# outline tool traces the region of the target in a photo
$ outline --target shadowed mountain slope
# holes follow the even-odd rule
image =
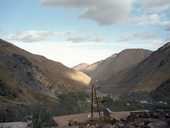
[[[100,91],[110,93],[118,96],[127,94],[133,92],[145,92],[149,93],[155,91],[155,92],[153,95],[155,96],[159,94],[155,94],[156,92],[158,93],[159,91],[157,90],[162,90],[162,88],[166,88],[165,83],[169,83],[167,81],[169,80],[170,76],[170,43],[167,43],[167,44],[160,48],[156,51],[152,53],[149,57],[145,59],[141,62],[135,66],[121,71],[116,74],[114,74],[108,79],[99,83],[99,89]]]
[[[88,76],[83,73],[73,69],[69,68],[58,62],[53,61],[46,58],[42,56],[32,54],[13,45],[3,40],[0,40],[0,95],[0,100],[7,100],[5,101],[16,99],[19,101],[24,101],[28,102],[35,99],[39,96],[43,95],[55,98],[55,97],[58,93],[62,93],[69,90],[75,90],[84,89],[88,87],[90,80]]]

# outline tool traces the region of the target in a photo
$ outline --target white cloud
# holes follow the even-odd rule
[[[88,19],[96,21],[98,24],[103,25],[109,25],[122,23],[125,21],[132,9],[132,7],[134,0],[40,0],[40,2],[44,5],[54,7],[73,8],[83,8],[84,10],[85,11],[81,14],[80,14],[78,18],[81,19]]]
[[[141,32],[139,33],[135,33],[131,35],[125,36],[120,37],[117,41],[122,42],[139,41],[148,40],[160,40],[160,38],[159,38],[155,35],[153,33],[147,32]]]
[[[169,19],[170,5],[170,1],[168,0],[140,0],[138,1],[136,0],[136,4],[139,6],[135,6],[134,10],[132,12],[133,14],[137,14],[130,17],[129,16],[128,23],[129,23],[141,25],[160,25],[164,26],[169,23]]]
[[[91,40],[94,42],[108,42],[108,40],[102,36],[97,36]]]
[[[170,9],[170,1],[168,0],[139,0],[141,1],[137,1],[145,6],[145,12],[152,13],[161,13],[166,11]]]
[[[129,23],[141,25],[152,24],[160,24],[161,22],[160,16],[157,14],[152,14],[150,15],[136,16],[129,18],[128,21]]]
[[[67,41],[74,43],[78,43],[89,42],[90,40],[84,37],[71,37],[73,38],[68,38]]]
[[[127,23],[141,25],[151,24],[162,25],[167,23],[169,18],[167,18],[168,11],[170,11],[170,4],[169,0],[139,0],[141,1],[133,0],[40,0],[41,3],[46,6],[55,7],[62,7],[67,9],[74,8],[79,8],[83,9],[83,12],[77,17],[80,19],[88,19],[92,20],[96,22],[100,25],[110,25],[123,23]],[[136,13],[137,9],[139,11],[137,15]],[[130,15],[133,14],[133,16]]]
[[[132,24],[141,25],[155,25],[164,26],[168,26],[170,23],[170,21],[168,20],[167,20],[159,14],[155,13],[151,14],[145,14],[140,16],[136,16],[130,17],[128,19],[128,23]]]
[[[169,18],[167,18],[168,12],[169,10],[170,12],[170,4],[169,0],[139,0],[141,1],[133,0],[40,0],[41,3],[46,6],[55,7],[61,7],[69,9],[72,8],[79,8],[83,9],[83,12],[77,17],[80,19],[88,19],[92,20],[96,22],[100,25],[110,25],[124,23],[136,24],[140,25],[153,24],[159,25],[166,24],[166,23]],[[135,12],[136,10],[140,11],[139,15],[138,16]],[[140,5],[138,6],[136,8],[136,5]],[[134,9],[137,8],[137,10]],[[133,16],[130,15],[133,14]]]
[[[107,42],[107,41],[104,37],[100,36],[95,36],[94,38],[88,37],[72,37],[67,39],[68,42],[77,43],[91,42],[94,42],[92,43],[96,42],[94,43],[99,42]]]
[[[49,37],[55,36],[58,35],[66,35],[74,33],[70,31],[71,32],[61,32],[45,31],[23,31],[25,32],[20,32],[8,35],[5,39],[8,40],[13,40],[25,42],[35,42],[47,39]]]

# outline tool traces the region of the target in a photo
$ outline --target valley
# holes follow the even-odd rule
[[[100,109],[101,111],[105,108],[108,108],[112,111],[118,112],[123,111],[137,111],[141,110],[154,111],[168,111],[170,107],[169,81],[170,77],[170,43],[167,43],[156,51],[151,51],[143,49],[128,49],[124,50],[119,53],[114,54],[107,58],[90,65],[85,63],[69,68],[58,62],[53,61],[41,56],[30,53],[10,43],[0,39],[0,115],[0,122],[11,122],[24,120],[25,117],[31,114],[33,119],[35,113],[46,118],[46,116],[51,120],[46,120],[45,125],[52,124],[52,118],[55,116],[60,116],[73,114],[86,113],[90,113],[91,91],[91,85],[95,84]],[[93,111],[97,112],[96,105]]]

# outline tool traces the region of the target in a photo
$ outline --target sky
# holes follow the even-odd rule
[[[154,51],[169,41],[170,41],[170,0],[0,0],[0,38],[10,42],[19,47],[35,54],[39,54],[56,61],[60,62],[69,67],[75,66],[80,63],[88,63],[90,64],[103,59],[128,48],[139,48],[148,49]]]

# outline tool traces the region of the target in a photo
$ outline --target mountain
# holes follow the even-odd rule
[[[86,63],[83,63],[79,64],[73,67],[73,69],[80,71],[84,70],[87,66],[88,66],[90,65]]]
[[[39,100],[39,98],[44,96],[44,97],[48,96],[50,98],[56,98],[57,93],[63,93],[70,90],[79,90],[87,88],[91,79],[88,76],[83,73],[73,69],[69,68],[58,62],[53,61],[46,58],[45,57],[33,54],[19,48],[14,45],[3,40],[0,40],[0,102],[9,102],[18,101],[31,102],[37,100]]]
[[[106,80],[112,76],[113,74],[117,74],[120,71],[125,69],[129,67],[131,67],[137,64],[149,56],[152,52],[148,50],[142,49],[126,49],[119,53],[113,55],[105,59],[106,60],[99,61],[89,66],[83,70],[82,71],[91,77],[97,79],[98,81],[102,81]]]
[[[165,100],[169,100],[170,98],[170,92],[169,94],[170,90],[170,78],[165,81],[166,82],[161,83],[159,87],[157,88],[152,92],[150,93],[152,94],[150,94],[153,99],[156,100],[164,101]]]
[[[128,94],[133,92],[138,93],[140,92],[151,93],[153,92],[152,96],[155,97],[157,96],[159,92],[163,94],[163,92],[167,90],[166,88],[169,87],[170,71],[170,42],[165,45],[154,52],[147,58],[145,59],[141,62],[133,67],[129,68],[126,69],[121,71],[116,74],[112,74],[108,79],[99,83],[99,88],[98,88],[100,91],[110,93],[116,96],[119,96]],[[167,93],[168,92],[164,93],[167,94]]]

